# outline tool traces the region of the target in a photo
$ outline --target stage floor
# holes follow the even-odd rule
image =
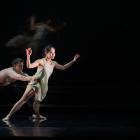
[[[9,122],[3,122],[2,119],[9,111],[17,99],[15,99],[15,94],[7,94],[9,100],[5,100],[0,106],[0,138],[4,137],[12,137],[16,138],[20,137],[25,138],[29,137],[40,138],[45,138],[64,137],[68,138],[73,137],[84,137],[105,138],[116,138],[120,139],[123,136],[134,139],[134,137],[139,136],[140,132],[140,116],[139,109],[140,111],[139,97],[135,91],[131,89],[129,91],[125,89],[105,87],[99,88],[64,88],[60,89],[60,88],[52,88],[47,96],[47,98],[42,105],[40,110],[41,114],[47,117],[47,120],[33,120],[31,117],[33,112],[32,107],[32,101],[28,104],[23,107],[13,116]],[[2,95],[6,95],[1,93],[1,99],[3,100]],[[13,99],[9,105],[11,99]]]
[[[30,114],[28,117],[28,114],[24,115],[19,113],[15,114],[11,120],[6,122],[0,121],[0,137],[13,137],[17,136],[22,137],[37,137],[41,138],[52,137],[102,137],[115,137],[115,138],[119,136],[134,136],[132,137],[139,135],[140,131],[140,115],[118,112],[114,113],[108,110],[109,111],[102,112],[94,110],[91,111],[91,107],[90,109],[85,107],[86,108],[77,108],[77,112],[72,109],[69,108],[69,111],[63,110],[63,111],[59,109],[57,111],[53,110],[55,112],[47,111],[50,112],[46,115],[47,119],[48,120],[33,120]],[[44,111],[43,115],[45,115],[45,111]],[[45,106],[44,109],[45,110]]]

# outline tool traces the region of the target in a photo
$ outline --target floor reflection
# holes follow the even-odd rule
[[[13,136],[41,136],[41,137],[45,136],[50,137],[61,136],[61,132],[62,133],[67,129],[63,128],[60,128],[62,129],[55,127],[40,127],[40,124],[48,120],[44,119],[33,119],[32,122],[33,122],[33,126],[29,127],[23,127],[15,126],[19,124],[15,123],[15,125],[13,122],[9,121],[4,121],[5,125],[8,126],[9,134],[11,134]]]

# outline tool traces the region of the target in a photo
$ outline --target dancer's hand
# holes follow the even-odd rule
[[[75,62],[80,56],[79,54],[76,54],[74,57],[73,61]]]
[[[33,81],[37,82],[38,80],[35,76],[31,76],[31,81]]]
[[[26,55],[29,56],[32,54],[32,49],[31,48],[27,48],[26,51]]]

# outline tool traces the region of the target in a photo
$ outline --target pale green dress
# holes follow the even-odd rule
[[[48,89],[48,82],[49,78],[51,75],[53,71],[55,65],[55,61],[52,61],[52,64],[49,64],[45,59],[45,58],[40,59],[43,61],[44,65],[44,67],[38,68],[36,74],[35,72],[35,77],[39,80],[37,81],[32,81],[28,84],[27,88],[32,88],[35,92],[36,90],[35,96],[35,100],[39,101],[41,102],[46,96]]]

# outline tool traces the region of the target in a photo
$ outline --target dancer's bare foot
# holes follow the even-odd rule
[[[35,125],[39,124],[44,121],[46,121],[46,119],[32,119],[32,121],[36,123]]]
[[[46,120],[47,118],[46,117],[41,115],[39,116],[38,116],[34,114],[33,113],[32,118],[37,119],[42,119]]]
[[[1,120],[3,121],[8,121],[9,119],[10,118],[6,116],[6,117]]]
[[[2,120],[8,127],[12,127],[12,126],[9,120],[3,120],[2,118]]]

